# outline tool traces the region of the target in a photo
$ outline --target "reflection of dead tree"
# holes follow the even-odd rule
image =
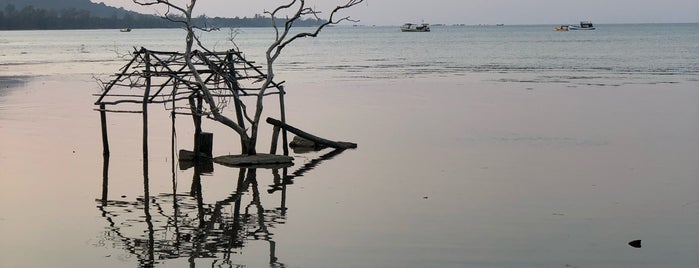
[[[171,21],[181,24],[186,31],[186,47],[183,57],[187,70],[191,73],[192,80],[183,82],[189,83],[191,87],[198,92],[208,106],[208,111],[203,111],[197,107],[191,107],[192,111],[196,111],[204,113],[212,119],[232,128],[240,136],[242,153],[246,155],[255,155],[258,134],[263,108],[263,99],[267,94],[267,90],[273,87],[280,90],[281,120],[285,122],[283,94],[285,90],[273,81],[274,77],[274,64],[280,55],[283,49],[299,38],[316,37],[325,26],[337,24],[350,19],[349,17],[337,18],[339,12],[363,2],[365,0],[350,0],[344,4],[338,6],[332,10],[327,21],[319,26],[314,31],[295,33],[290,33],[295,22],[303,18],[311,16],[317,18],[321,12],[307,6],[305,0],[293,0],[289,3],[278,7],[272,11],[266,13],[270,15],[276,34],[274,42],[270,45],[266,52],[266,73],[261,78],[262,83],[258,88],[256,95],[256,103],[252,117],[247,116],[246,108],[234,90],[233,96],[237,117],[235,121],[221,113],[222,105],[215,98],[216,93],[208,84],[204,75],[197,67],[193,56],[198,50],[194,48],[211,53],[200,41],[195,32],[196,28],[192,22],[192,16],[197,0],[189,0],[185,7],[172,3],[168,0],[132,0],[137,4],[146,6],[155,5],[165,6],[168,10],[163,17]],[[291,13],[283,26],[276,25],[276,16]],[[245,121],[251,125],[248,129],[245,125]]]

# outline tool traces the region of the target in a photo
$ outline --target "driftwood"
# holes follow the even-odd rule
[[[339,141],[333,141],[321,138],[303,131],[299,129],[275,119],[271,118],[267,118],[266,121],[268,123],[281,128],[294,134],[300,137],[314,142],[317,144],[333,148],[340,149],[350,149],[357,148],[357,144],[355,143]]]

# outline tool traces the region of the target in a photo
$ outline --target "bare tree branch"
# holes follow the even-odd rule
[[[192,16],[197,0],[188,0],[188,4],[184,6],[173,3],[169,0],[131,0],[137,4],[143,6],[166,6],[166,11],[161,17],[175,23],[181,23],[186,32],[184,60],[184,64],[191,74],[192,78],[186,81],[178,77],[173,77],[177,83],[181,83],[194,90],[196,94],[201,96],[208,105],[209,112],[206,116],[229,127],[239,134],[244,154],[254,154],[263,107],[263,98],[273,93],[267,93],[268,88],[277,88],[280,94],[285,94],[282,85],[274,82],[274,64],[284,48],[300,38],[311,37],[316,37],[325,27],[347,21],[356,21],[347,17],[336,18],[340,12],[361,3],[366,0],[349,0],[345,3],[334,8],[326,21],[312,31],[291,34],[294,23],[306,17],[313,17],[319,21],[321,12],[306,6],[306,0],[290,0],[287,4],[279,6],[272,11],[264,11],[272,18],[272,26],[275,31],[275,39],[266,51],[267,73],[259,75],[263,83],[258,88],[256,101],[255,112],[251,119],[245,105],[238,94],[238,90],[242,90],[236,82],[228,82],[227,88],[231,89],[232,93],[220,94],[226,87],[212,84],[210,89],[206,81],[216,77],[225,77],[225,81],[236,81],[236,76],[233,72],[233,67],[220,65],[213,62],[226,62],[220,56],[207,48],[195,31],[209,32],[213,28],[200,27],[193,24]],[[228,105],[232,95],[238,115],[237,122],[221,114],[221,110]],[[277,24],[277,16],[282,13],[289,13],[282,28]],[[205,79],[195,66],[208,66]],[[233,40],[235,36],[231,33],[230,40],[236,48],[236,55],[242,57]],[[246,120],[252,125],[249,130],[243,127]],[[139,81],[128,81],[132,86],[143,83]],[[217,59],[212,62],[208,55]],[[207,53],[203,56],[199,49]]]

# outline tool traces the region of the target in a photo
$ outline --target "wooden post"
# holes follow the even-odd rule
[[[154,228],[149,208],[150,203],[148,162],[148,106],[152,81],[151,80],[151,73],[150,52],[143,48],[140,50],[144,52],[145,70],[144,74],[146,75],[145,89],[142,106],[143,116],[143,154],[144,196],[144,210],[145,218],[148,228],[148,237],[149,241],[148,248],[148,264],[154,264]]]
[[[195,130],[194,137],[194,150],[193,148],[194,156],[194,160],[196,163],[199,159],[199,155],[201,144],[201,135],[202,131],[201,124],[201,118],[202,98],[200,95],[196,95],[197,101],[194,101],[193,97],[189,99],[190,107],[191,107]]]
[[[199,153],[207,156],[212,159],[213,145],[213,133],[205,132],[201,132],[199,136]]]
[[[145,90],[143,98],[142,106],[143,116],[143,152],[144,170],[144,174],[147,174],[148,164],[148,104],[150,92],[151,82],[151,77],[150,70],[151,68],[149,52],[144,49],[141,50],[145,52],[144,61],[145,59],[145,73],[146,77]]]
[[[105,156],[109,156],[110,154],[108,139],[107,130],[106,115],[105,104],[100,104],[100,113],[101,123],[102,133],[103,151],[103,155]]]
[[[280,130],[280,127],[274,125],[273,130],[272,138],[271,143],[270,154],[276,154],[278,138]],[[284,154],[287,155],[289,154]]]
[[[278,88],[280,92],[279,96],[280,100],[280,118],[282,123],[286,124],[285,107],[285,103],[284,99],[285,91],[283,86],[279,84]],[[283,148],[283,152],[285,156],[289,155],[288,143],[287,132],[285,128],[282,133]]]
[[[176,184],[176,158],[175,154],[176,150],[176,104],[175,100],[177,89],[177,83],[179,82],[175,81],[173,86],[172,95],[172,101],[171,122],[172,126],[171,127],[171,154],[172,164],[173,188]]]
[[[197,96],[197,112],[196,116],[197,122],[196,130],[197,138],[197,148],[195,151],[195,158],[196,160],[200,159],[198,157],[202,150],[201,146],[202,146],[201,142],[202,128],[201,126],[202,122],[202,116],[201,116],[203,108],[203,99],[202,97],[199,93]]]

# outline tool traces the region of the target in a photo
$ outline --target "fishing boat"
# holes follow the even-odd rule
[[[121,31],[119,32],[130,32],[131,30],[131,28],[124,28],[119,30]]]
[[[404,25],[400,27],[401,31],[404,32],[430,32],[430,28],[428,23],[417,24],[409,23],[405,23]]]
[[[569,25],[568,28],[570,30],[594,30],[596,29],[590,21],[582,21],[579,26]]]

